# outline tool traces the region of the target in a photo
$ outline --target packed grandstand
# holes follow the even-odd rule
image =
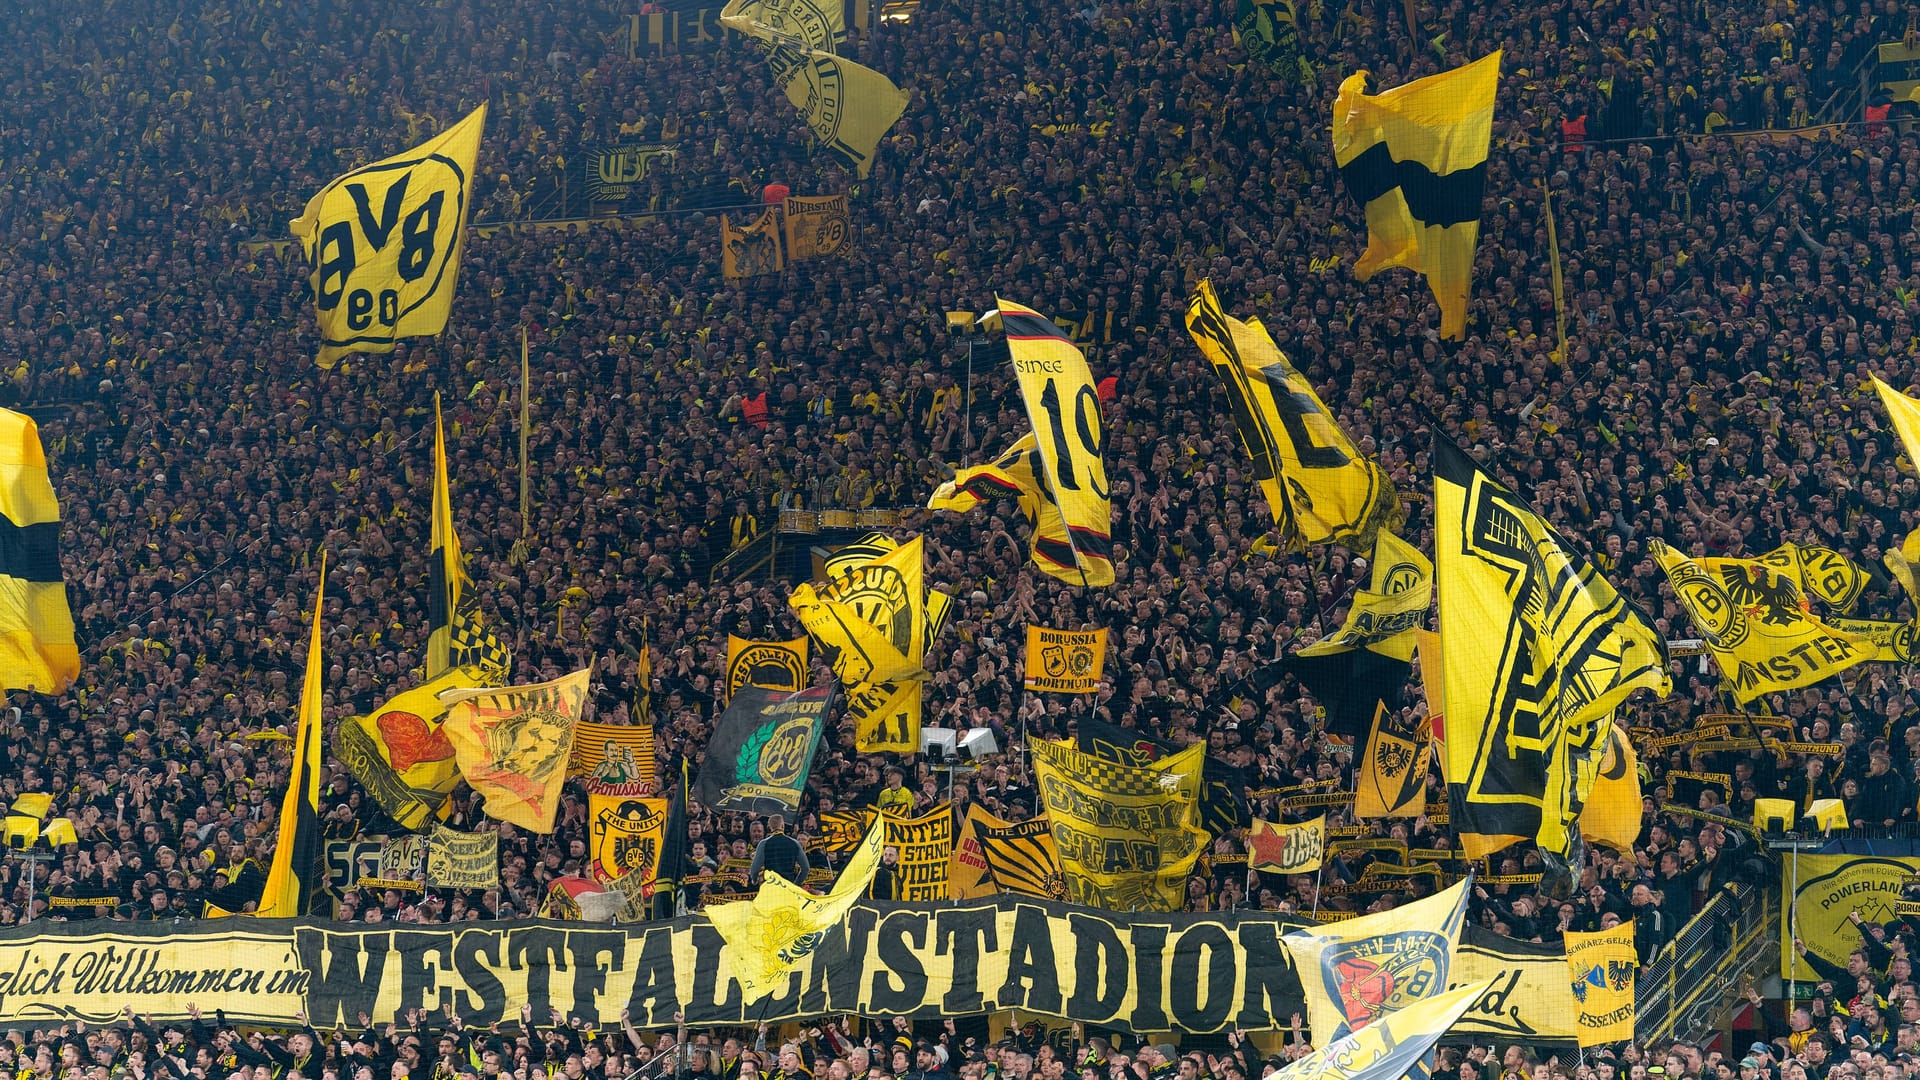
[[[1431,1019],[1443,1079],[1884,1078],[1920,1068],[1915,826],[1920,743],[1905,538],[1920,528],[1920,484],[1899,428],[1898,393],[1920,384],[1913,11],[1895,2],[1092,2],[854,0],[831,52],[900,89],[901,115],[857,166],[813,137],[781,50],[696,3],[239,4],[93,0],[15,12],[1,67],[0,405],[34,419],[59,507],[59,561],[81,666],[60,693],[13,692],[0,726],[10,857],[0,864],[0,1068],[61,1080],[685,1077],[691,1080],[1258,1080],[1413,1002],[1405,986],[1438,975],[1402,954],[1346,984],[1327,1027],[1276,939],[1441,902],[1467,1018]],[[1485,499],[1541,526],[1657,650],[1635,694],[1612,701],[1584,783],[1637,780],[1618,843],[1475,842],[1446,736],[1423,603],[1401,649],[1377,635],[1319,665],[1298,659],[1379,591],[1385,527],[1447,578],[1448,498]],[[1464,328],[1444,336],[1440,285],[1402,269],[1355,276],[1373,222],[1329,133],[1345,79],[1364,69],[1370,93],[1457,71],[1500,51]],[[486,106],[442,331],[329,356],[327,275],[288,226],[335,180],[436,138]],[[1378,475],[1368,520],[1333,542],[1310,542],[1317,504],[1248,454],[1244,403],[1216,371],[1253,318],[1303,379],[1291,390]],[[433,726],[383,727],[397,699],[448,670],[448,624],[482,679],[462,683],[471,741],[530,699],[587,722],[542,814],[501,814],[509,784],[451,772],[433,798],[379,784],[473,748]],[[1191,858],[1121,904],[1119,880],[1074,878],[1075,838],[1050,791],[1152,769],[1193,746]],[[1042,420],[1018,363],[1032,315],[1083,361],[1096,402],[1078,421],[1110,508],[1094,555],[1057,478],[1017,497],[946,506]],[[880,561],[920,553],[908,677],[847,676],[852,649],[821,639],[838,558]],[[858,872],[826,947],[810,935],[764,996],[714,930],[777,877],[826,896]],[[1799,672],[1733,666],[1685,560],[1777,558],[1731,601],[1758,626],[1833,628]],[[794,741],[793,802],[715,780],[718,745],[747,754],[724,718],[763,691],[760,671],[833,692],[766,705],[816,722],[743,736]],[[1381,814],[1361,813],[1391,744],[1424,766]],[[1639,1021],[1590,1039],[1588,992],[1635,1000]],[[910,681],[919,738],[851,716],[896,706]],[[1566,958],[1611,931],[1631,944],[1584,968]],[[298,833],[297,911],[273,902]],[[1311,868],[1276,852],[1317,821]],[[833,220],[809,238],[790,228],[810,198]],[[319,757],[304,757],[303,703],[317,707]],[[1196,295],[1217,297],[1219,336],[1198,327]],[[1104,673],[1074,658],[1102,630]],[[309,783],[312,821],[284,813]]]

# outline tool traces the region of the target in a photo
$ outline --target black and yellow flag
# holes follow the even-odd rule
[[[1583,1048],[1633,1040],[1636,1015],[1635,977],[1640,964],[1633,923],[1625,923],[1597,932],[1566,931],[1564,937],[1572,991],[1578,1005],[1577,1042]]]
[[[453,748],[442,729],[447,707],[439,699],[439,692],[487,684],[477,671],[456,667],[427,682],[382,703],[368,715],[350,717],[340,722],[332,751],[387,814],[405,829],[418,831],[441,809],[460,779]]]
[[[1361,550],[1373,545],[1379,528],[1396,526],[1402,513],[1396,492],[1380,464],[1362,454],[1336,422],[1305,377],[1283,355],[1258,320],[1243,321],[1227,316],[1209,281],[1202,280],[1184,315],[1190,335],[1213,367],[1227,393],[1236,430],[1253,463],[1253,472],[1284,541],[1297,551],[1311,544],[1338,542]]]
[[[798,111],[819,144],[862,178],[868,177],[879,142],[904,113],[910,97],[882,73],[820,49],[809,49],[787,41],[770,45],[766,59],[774,79]]]
[[[1655,538],[1649,546],[1674,591],[1714,657],[1737,702],[1745,704],[1767,693],[1811,685],[1876,656],[1877,650],[1870,642],[1815,618],[1796,581],[1758,560],[1717,558],[1689,559]]]
[[[1638,688],[1670,693],[1664,640],[1543,518],[1485,472],[1455,444],[1436,432],[1433,453],[1436,506],[1435,562],[1444,671],[1445,761],[1452,827],[1470,860],[1530,837],[1550,853],[1570,850],[1570,831],[1599,770],[1614,711]]]
[[[1871,579],[1869,573],[1840,552],[1825,547],[1801,545],[1788,542],[1761,556],[1757,560],[1796,582],[1804,593],[1820,600],[1836,613],[1844,612],[1852,607]]]
[[[1113,584],[1110,487],[1103,457],[1105,441],[1099,397],[1085,357],[1053,322],[1032,309],[1000,298],[998,309],[1012,361],[1035,438],[1040,466],[1036,473],[1060,509],[1081,585],[1101,586]]]
[[[805,688],[809,681],[808,654],[809,639],[803,637],[787,641],[760,641],[745,639],[729,634],[724,701],[743,685],[752,685],[774,690],[795,691]]]
[[[1205,746],[1202,742],[1145,766],[1120,765],[1076,750],[1069,744],[1034,738],[1029,744],[1041,799],[1049,815],[1069,902],[1119,911],[1179,911],[1185,904],[1186,880],[1210,837],[1200,825],[1199,807]]]
[[[1048,818],[1043,814],[1026,821],[995,826],[980,822],[975,823],[976,837],[990,877],[1000,891],[1055,901],[1066,900],[1066,888]]]
[[[1623,854],[1633,851],[1641,829],[1643,810],[1642,792],[1637,757],[1625,730],[1616,723],[1612,730],[1599,772],[1578,819],[1581,835],[1591,843],[1599,843]]]
[[[1430,770],[1431,744],[1423,728],[1409,733],[1395,728],[1383,703],[1376,712],[1372,732],[1355,775],[1355,816],[1362,818],[1418,817],[1425,812],[1427,780]]]
[[[1078,555],[1059,506],[1041,482],[1045,467],[1040,458],[1035,435],[1030,432],[992,462],[958,469],[954,478],[936,487],[927,508],[966,513],[988,499],[1015,498],[1031,527],[1030,553],[1033,564],[1051,577],[1077,584],[1082,578]]]
[[[391,353],[400,338],[437,335],[444,329],[454,297],[473,192],[474,168],[488,109],[484,103],[464,119],[426,143],[398,155],[365,165],[333,180],[314,197],[290,226],[312,268],[310,280],[322,339],[316,362],[327,369],[351,353]]]
[[[809,48],[833,52],[846,36],[845,4],[828,0],[729,0],[721,10],[719,20],[723,26],[764,42],[789,42]]]
[[[1416,630],[1424,626],[1432,598],[1432,563],[1417,549],[1383,528],[1375,544],[1368,588],[1354,593],[1341,629],[1299,651],[1304,655],[1321,655],[1364,647],[1401,661],[1410,661],[1414,650]]]
[[[845,684],[898,681],[922,676],[927,636],[927,591],[924,581],[924,538],[919,537],[880,556],[854,565],[816,590],[810,582],[797,585],[788,602],[836,675]]]
[[[1313,68],[1302,55],[1297,8],[1293,0],[1237,0],[1235,7],[1235,28],[1240,42],[1250,59],[1264,64],[1283,81],[1296,84],[1314,79]]]
[[[605,883],[633,874],[640,874],[649,888],[657,875],[669,811],[668,800],[659,798],[640,798],[596,792],[588,788],[589,853],[593,877]]]
[[[919,752],[922,726],[923,680],[908,679],[903,681],[858,684],[849,688],[846,697],[847,710],[854,726],[856,750],[861,753],[914,753]]]
[[[59,557],[59,510],[35,420],[22,414],[0,408],[0,690],[19,689],[54,695],[69,689],[79,675],[80,662]]]
[[[1026,634],[1023,686],[1025,690],[1077,694],[1098,692],[1104,671],[1107,649],[1107,629],[1083,630],[1065,630],[1029,625]]]
[[[320,853],[322,837],[319,816],[319,792],[324,763],[322,752],[322,680],[321,623],[325,600],[326,555],[323,550],[300,701],[291,752],[292,759],[288,785],[281,802],[273,857],[255,915],[264,918],[292,918],[307,915],[309,897],[316,887],[315,868]]]
[[[1905,621],[1840,617],[1830,617],[1826,621],[1834,630],[1855,636],[1873,647],[1868,659],[1882,662],[1915,663],[1914,639],[1919,628],[1914,620]]]
[[[1342,82],[1333,111],[1332,128],[1335,159],[1346,187],[1365,210],[1369,246],[1355,264],[1355,275],[1364,282],[1381,269],[1401,266],[1425,275],[1442,313],[1441,336],[1464,340],[1501,54],[1497,51],[1480,60],[1373,96],[1366,93],[1367,72],[1359,71]]]
[[[434,464],[429,571],[428,642],[425,673],[430,680],[452,667],[452,614],[458,610],[467,581],[459,538],[453,522],[445,440],[440,407],[440,394],[435,394]]]
[[[769,206],[753,223],[741,228],[735,227],[727,215],[721,215],[721,252],[723,277],[732,280],[781,272],[784,267],[784,257],[776,211]]]
[[[843,194],[823,197],[789,197],[784,204],[786,251],[788,259],[796,261],[838,254],[848,246],[851,228],[847,196]]]

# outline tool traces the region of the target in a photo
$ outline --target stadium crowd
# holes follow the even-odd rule
[[[1427,416],[1509,478],[1674,639],[1691,635],[1645,546],[1655,536],[1695,554],[1757,554],[1789,539],[1835,547],[1870,568],[1916,524],[1917,483],[1864,385],[1867,372],[1914,384],[1918,145],[1900,123],[1850,123],[1812,138],[1755,133],[1810,122],[1910,20],[1895,2],[1407,4],[1301,4],[1303,81],[1247,60],[1224,0],[1062,7],[930,0],[846,46],[914,97],[864,182],[819,155],[754,53],[724,44],[629,56],[627,11],[606,2],[281,5],[101,0],[19,18],[4,45],[0,271],[1,402],[39,417],[64,511],[63,557],[86,668],[74,691],[0,716],[0,794],[47,790],[81,835],[29,891],[21,862],[0,863],[0,917],[174,919],[258,879],[288,769],[283,733],[295,706],[318,552],[330,551],[324,708],[330,725],[415,684],[425,642],[431,396],[446,393],[456,515],[483,608],[529,682],[595,662],[599,719],[630,717],[641,625],[650,625],[661,776],[706,745],[727,636],[798,637],[782,584],[712,582],[716,562],[792,507],[918,507],[951,466],[991,457],[1026,427],[1008,374],[946,330],[947,310],[984,310],[996,292],[1085,323],[1104,402],[1119,581],[1110,590],[1069,588],[1026,567],[1025,525],[1011,505],[907,521],[929,537],[929,579],[964,599],[933,653],[928,722],[995,729],[1009,752],[951,790],[1012,818],[1038,811],[1019,741],[1093,716],[1179,741],[1202,737],[1258,789],[1351,775],[1350,755],[1314,732],[1314,702],[1290,678],[1242,698],[1256,669],[1336,625],[1365,553],[1281,553],[1210,370],[1179,324],[1191,285],[1209,275],[1236,314],[1255,313],[1400,489],[1411,540],[1431,548]],[[1913,821],[1920,745],[1912,674],[1878,665],[1772,702],[1806,740],[1842,743],[1835,756],[1646,754],[1646,826],[1632,856],[1599,851],[1566,901],[1514,884],[1479,890],[1473,918],[1527,940],[1634,919],[1647,957],[1718,888],[1759,873],[1739,830],[1657,811],[1667,771],[1727,772],[1686,801],[1745,820],[1755,798],[1844,796],[1855,823],[1890,829]],[[299,251],[275,244],[308,195],[341,170],[413,143],[484,100],[492,105],[460,294],[446,335],[321,371]],[[1335,177],[1325,129],[1334,86],[1358,66],[1389,87],[1497,48],[1506,49],[1468,341],[1442,343],[1425,285],[1399,272],[1353,281],[1364,225]],[[64,1031],[0,1053],[22,1074],[286,1076],[627,1075],[659,1049],[552,1027],[529,1041],[463,1030],[236,1038],[196,1024],[191,1031]],[[777,1055],[722,1046],[673,1065],[693,1077],[775,1076],[1062,1077],[1087,1046],[851,1050],[831,1030]],[[718,186],[753,204],[773,181],[802,194],[852,192],[854,252],[738,283],[720,277],[716,217],[678,202]],[[584,866],[584,804],[571,798],[552,838],[501,826],[502,888],[439,898],[349,892],[338,918],[426,921],[530,915],[551,879]],[[681,151],[631,199],[669,212],[544,229],[513,223],[587,149],[675,129]],[[1110,687],[1086,700],[1020,692],[1022,626],[1111,626]],[[817,839],[819,811],[876,800],[894,764],[918,811],[949,797],[925,761],[863,757],[846,738],[825,740],[798,837]],[[1316,879],[1252,875],[1224,860],[1196,876],[1195,906],[1319,910]],[[1668,733],[1727,706],[1708,661],[1676,658],[1675,697],[1634,702],[1622,721]],[[1257,1055],[1196,1060],[1092,1044],[1098,1073],[1163,1079],[1265,1072]],[[1845,1015],[1912,1048],[1904,956],[1866,957],[1879,985]],[[516,358],[520,326],[532,327],[533,518],[523,535],[517,505]],[[324,795],[331,839],[388,831],[378,806],[335,764]],[[709,860],[750,858],[762,823],[694,810]],[[1838,1015],[1815,1013],[1777,1075],[1867,1075],[1807,1032]],[[1542,191],[1554,192],[1568,314],[1566,352],[1557,350]],[[1475,1053],[1443,1074],[1576,1069]],[[1416,847],[1447,846],[1447,831],[1419,818],[1375,827]],[[1644,1080],[1651,1054],[1579,1067]],[[1866,608],[1890,616],[1906,603],[1880,579]],[[1330,863],[1325,881],[1357,880],[1367,854]],[[1669,1074],[1712,1075],[1714,1063],[1679,1051]],[[1538,856],[1515,848],[1494,873],[1537,871]],[[452,824],[490,829],[462,792]]]

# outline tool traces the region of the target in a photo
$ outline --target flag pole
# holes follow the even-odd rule
[[[525,539],[530,533],[530,491],[528,465],[529,458],[530,416],[529,396],[530,388],[529,338],[527,325],[523,323],[521,333],[522,352],[521,359],[521,383],[519,421],[520,483],[519,491],[520,511],[522,522],[521,536]]]

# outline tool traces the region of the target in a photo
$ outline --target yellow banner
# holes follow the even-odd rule
[[[789,197],[784,204],[787,258],[796,261],[840,254],[849,245],[851,226],[847,197],[843,194],[823,197]]]
[[[1837,630],[1811,615],[1808,603],[1795,582],[1754,559],[1688,559],[1655,538],[1650,547],[1697,630],[1706,641],[1737,701],[1744,704],[1770,692],[1812,685],[1873,657],[1873,648],[1860,638]]]
[[[78,678],[80,663],[58,550],[60,514],[35,420],[25,415],[0,408],[0,520],[11,526],[12,541],[0,563],[0,690],[22,689],[45,694],[60,694]]]
[[[1602,844],[1622,853],[1632,850],[1640,832],[1643,804],[1637,757],[1625,731],[1616,724],[1612,729],[1600,769],[1578,818],[1581,835],[1590,842]]]
[[[1377,706],[1373,729],[1355,779],[1355,816],[1362,818],[1394,818],[1417,817],[1424,812],[1432,744],[1424,737],[1409,738],[1388,730],[1385,705]]]
[[[922,676],[927,627],[927,592],[924,582],[924,540],[919,537],[832,579],[817,591],[810,582],[797,585],[788,602],[811,637],[819,644],[837,678],[845,685],[906,680]]]
[[[760,641],[745,639],[729,634],[725,684],[725,701],[744,684],[776,690],[797,691],[809,685],[808,652],[808,639],[803,637],[787,641]]]
[[[958,469],[954,478],[938,485],[928,503],[928,509],[967,512],[988,499],[1015,498],[1031,528],[1030,554],[1033,564],[1054,578],[1076,584],[1082,579],[1076,552],[1059,505],[1040,480],[1046,466],[1041,462],[1035,436],[1031,431],[1017,440],[1012,447],[990,463]]]
[[[440,691],[482,684],[484,680],[475,672],[457,668],[379,705],[371,715],[343,719],[330,749],[389,816],[406,829],[418,831],[443,804],[460,780],[453,747],[442,727],[447,708],[438,697]]]
[[[915,819],[905,819],[883,814],[886,845],[898,850],[894,899],[906,901],[948,900],[948,873],[954,852],[953,817],[950,805],[943,803],[926,815]]]
[[[1000,891],[1034,898],[1059,901],[1064,899],[1066,888],[1048,816],[1043,814],[1023,822],[979,826],[981,853],[988,866],[990,879]]]
[[[898,682],[857,684],[847,688],[846,706],[854,727],[856,750],[861,753],[917,753],[920,748],[922,721],[923,682],[917,678]]]
[[[767,874],[753,900],[708,906],[705,914],[726,944],[734,959],[730,972],[749,1003],[759,1001],[783,987],[790,973],[806,964],[810,956],[826,942],[827,933],[867,891],[880,864],[883,847],[879,829],[872,830],[856,850],[829,893],[814,895],[775,874]]]
[[[473,833],[454,830],[436,823],[425,844],[424,859],[427,886],[437,888],[490,889],[499,888],[498,832],[490,831]]]
[[[1037,739],[1029,742],[1041,797],[1051,820],[1056,847],[1069,899],[1118,911],[1176,911],[1185,906],[1186,879],[1210,837],[1198,823],[1204,742],[1143,767],[1120,765],[1079,752],[1069,744]]]
[[[549,682],[507,688],[451,691],[441,697],[449,706],[444,728],[453,745],[463,778],[483,799],[486,814],[536,832],[552,832],[578,722],[586,708],[591,669],[583,669]]]
[[[1256,819],[1247,835],[1249,866],[1256,870],[1273,871],[1289,874],[1315,873],[1322,867],[1327,849],[1327,833],[1326,818],[1324,814],[1310,821],[1296,824],[1272,823]]]
[[[769,207],[752,223],[743,227],[735,227],[728,216],[723,214],[720,219],[722,271],[723,277],[732,280],[777,273],[785,268],[779,224],[775,210]]]
[[[588,790],[589,857],[592,876],[604,883],[632,874],[640,874],[648,883],[655,878],[664,839],[668,800],[656,798],[637,798]]]
[[[998,890],[983,854],[978,829],[1006,827],[1009,822],[993,814],[976,802],[968,806],[967,813],[954,840],[948,875],[949,894],[952,899],[961,900],[993,895]]]
[[[488,108],[484,104],[435,138],[404,153],[365,165],[333,180],[314,196],[290,227],[306,254],[322,342],[315,361],[325,369],[352,353],[390,353],[400,338],[436,335],[444,329],[453,302],[473,190],[474,167]]]
[[[1634,1038],[1635,1004],[1635,973],[1639,964],[1635,943],[1634,923],[1625,922],[1611,929],[1592,933],[1568,931],[1564,934],[1573,995],[1578,1003],[1578,1042],[1583,1047],[1630,1041]]]
[[[867,178],[880,140],[905,111],[910,96],[896,87],[884,74],[819,49],[808,49],[784,42],[770,46],[766,59],[774,78],[823,148],[836,155],[861,178]]]
[[[1059,504],[1083,586],[1102,586],[1114,583],[1111,543],[1111,489],[1103,457],[1105,442],[1099,398],[1085,356],[1049,319],[1028,307],[999,298],[998,311],[1035,440],[1045,487]]]
[[[832,52],[846,36],[845,4],[834,0],[729,0],[721,10],[719,20],[725,27],[766,42],[791,42],[810,49],[820,49]]]
[[[1825,622],[1836,630],[1853,636],[1871,645],[1873,650],[1868,659],[1885,662],[1913,663],[1915,659],[1914,643],[1916,624],[1913,620],[1905,621],[1829,617]]]
[[[1464,339],[1501,57],[1498,50],[1480,60],[1373,95],[1366,94],[1366,71],[1344,79],[1333,107],[1332,138],[1335,161],[1349,190],[1365,210],[1368,246],[1354,265],[1356,278],[1365,282],[1382,269],[1402,267],[1424,274],[1441,312],[1441,337]]]
[[[1849,954],[1861,946],[1861,932],[1849,921],[1850,912],[1858,911],[1866,922],[1884,923],[1890,921],[1908,883],[1920,872],[1920,859],[1843,855],[1800,855],[1797,860],[1782,860],[1782,889],[1791,893],[1791,903],[1784,905],[1780,934],[1781,978],[1808,982],[1832,979],[1840,992]],[[1807,957],[1800,956],[1793,944],[1796,937],[1806,945]]]
[[[1795,582],[1805,594],[1818,598],[1837,612],[1851,608],[1870,580],[1868,573],[1841,553],[1828,548],[1803,546],[1788,542],[1756,559]]]
[[[1099,690],[1106,657],[1108,631],[1104,628],[1092,631],[1069,631],[1029,625],[1026,634],[1024,689],[1028,690],[1074,694],[1093,693]]]

